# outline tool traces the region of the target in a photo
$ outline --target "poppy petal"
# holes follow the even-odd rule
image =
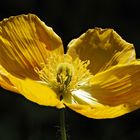
[[[89,29],[86,33],[82,34],[79,38],[72,40],[68,45],[68,51],[67,53],[73,57],[73,59],[77,58],[78,56],[81,60],[85,61],[86,60],[90,60],[90,64],[88,67],[92,73],[93,75],[101,71],[103,71],[115,65],[120,64],[130,63],[136,59],[135,52],[133,44],[131,44],[122,39],[113,29],[106,29],[96,28],[94,29]]]
[[[0,86],[7,90],[11,90],[10,91],[18,93],[18,91],[16,87],[11,83],[8,77],[9,73],[5,71],[7,70],[4,70],[4,67],[3,69],[1,65],[0,67]]]
[[[29,100],[36,103],[40,105],[49,106],[57,106],[55,107],[60,108],[64,107],[63,103],[59,100],[57,94],[51,89],[49,87],[43,83],[42,83],[28,79],[24,79],[24,80],[16,78],[16,77],[11,76],[10,79],[11,82],[13,83],[20,93],[22,95]]]
[[[38,69],[42,68],[42,63],[47,63],[47,57],[49,54],[49,52],[54,52],[54,51],[59,55],[63,54],[63,48],[61,39],[55,33],[52,29],[44,24],[37,16],[32,14],[27,14],[29,15],[21,15],[13,17],[11,17],[0,22],[0,64],[10,73],[21,78],[30,77],[28,78],[34,79],[38,79],[38,76],[34,70],[35,67],[38,67]]]
[[[69,108],[78,113],[80,113],[80,114],[90,118],[98,119],[102,119],[113,118],[118,117],[127,113],[130,112],[130,109],[126,108],[125,105],[120,105],[112,107],[113,106],[101,105],[102,104],[98,105],[94,106],[95,105],[87,105],[73,104],[65,103]]]
[[[117,117],[130,112],[139,108],[140,108],[140,62],[136,62],[128,65],[118,65],[111,68],[94,76],[90,82],[88,87],[86,87],[77,91],[73,94],[71,94],[72,98],[71,100],[75,100],[75,102],[70,102],[70,98],[65,104],[75,111],[80,113],[81,114],[91,118],[99,118],[97,119],[106,118],[112,118]]]

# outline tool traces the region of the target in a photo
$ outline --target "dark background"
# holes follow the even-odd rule
[[[137,52],[137,57],[140,57],[140,19],[139,21],[140,16],[139,1],[137,0],[96,0],[66,0],[8,0],[3,0],[0,4],[0,20],[7,17],[16,15],[21,14],[33,13],[35,14],[48,25],[52,27],[57,34],[62,38],[65,48],[70,40],[80,35],[88,29],[93,27],[112,28],[118,32],[125,40],[134,44]],[[14,93],[1,89],[0,90],[0,140],[60,140],[59,129],[59,111],[55,108],[40,106],[31,102],[27,100],[23,97]],[[117,118],[111,119],[96,120],[87,118],[70,110],[67,108],[66,114],[67,122],[67,128],[69,140],[140,140],[140,109],[133,112]]]

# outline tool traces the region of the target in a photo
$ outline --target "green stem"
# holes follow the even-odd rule
[[[61,136],[61,140],[67,140],[66,134],[65,121],[65,109],[60,109],[60,126]]]

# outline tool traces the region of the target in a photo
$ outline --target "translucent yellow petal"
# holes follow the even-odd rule
[[[38,79],[38,75],[35,73],[34,68],[37,67],[40,69],[42,67],[41,63],[47,63],[47,56],[50,55],[50,52],[54,52],[58,54],[59,55],[63,54],[63,49],[61,40],[50,27],[46,26],[38,17],[32,14],[27,14],[29,15],[21,15],[13,17],[11,17],[0,22],[0,64],[10,73],[16,76],[21,77],[28,77],[34,79]]]
[[[98,74],[93,77],[89,84],[89,87],[84,87],[75,91],[72,91],[72,93],[68,95],[68,96],[65,101],[65,104],[73,110],[80,113],[81,114],[91,118],[99,118],[97,119],[105,118],[112,118],[117,117],[130,112],[139,108],[140,108],[140,62],[137,61],[137,62],[126,65],[118,65]]]
[[[66,103],[67,106],[74,111],[81,114],[82,115],[83,115],[90,118],[98,119],[102,119],[113,118],[118,117],[127,113],[130,112],[130,108],[129,110],[126,106],[125,108],[125,105],[120,105],[112,107],[113,106],[101,105],[102,104],[98,105],[94,106],[95,105],[86,105],[74,104],[70,104]]]
[[[28,79],[22,80],[23,79],[19,79],[15,77],[10,76],[12,77],[9,78],[10,80],[16,87],[19,90],[20,94],[21,94],[29,100],[36,103],[40,105],[49,106],[57,106],[55,107],[60,108],[64,107],[63,103],[59,100],[56,93],[51,89],[43,83],[39,83],[39,82]]]
[[[95,75],[91,81],[91,85],[92,85],[90,90],[93,97],[97,99],[100,103],[109,105],[114,106],[121,104],[125,104],[128,106],[134,106],[134,107],[138,105],[138,107],[140,107],[140,103],[139,105],[140,99],[140,62],[136,62],[128,65],[119,65],[112,68],[104,72]]]
[[[114,106],[103,104],[99,102],[98,101],[96,98],[92,97],[92,93],[88,88],[86,92],[86,89],[82,89],[75,91],[75,93],[69,93],[65,96],[64,101],[63,99],[65,105],[69,107],[71,109],[75,111],[80,114],[90,118],[98,119],[113,118],[120,116],[129,112],[135,109],[133,108],[128,107],[124,104],[122,104]]]
[[[71,55],[74,59],[77,57],[78,57],[82,60],[90,60],[90,64],[88,67],[93,74],[95,74],[98,72],[103,71],[117,64],[120,64],[129,63],[134,60],[136,59],[135,56],[135,51],[133,45],[129,43],[124,40],[112,29],[106,29],[96,28],[94,29],[89,29],[86,33],[82,34],[79,38],[72,40],[68,45],[68,51],[67,53]]]
[[[7,90],[11,90],[10,91],[18,93],[18,91],[16,87],[11,83],[8,77],[9,73],[1,66],[0,67],[0,86],[5,89]]]

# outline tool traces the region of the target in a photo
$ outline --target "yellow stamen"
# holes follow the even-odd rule
[[[58,63],[57,72],[57,82],[60,83],[60,87],[61,86],[63,91],[65,91],[70,83],[72,79],[73,73],[73,65],[68,63],[60,63],[59,65]]]
[[[88,60],[86,61],[82,61],[78,58],[74,60],[68,59],[69,56],[61,56],[54,55],[56,56],[50,56],[52,57],[48,58],[48,63],[46,64],[44,64],[44,68],[41,70],[36,69],[34,70],[38,73],[41,80],[50,87],[61,97],[66,95],[68,93],[66,92],[71,92],[82,87],[89,86],[89,81],[93,76],[87,68],[90,62]]]

